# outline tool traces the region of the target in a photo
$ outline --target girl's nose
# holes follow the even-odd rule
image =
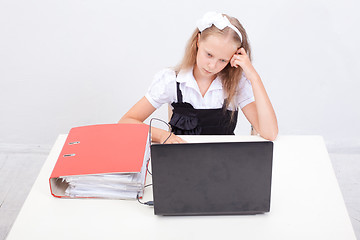
[[[216,60],[213,59],[209,61],[208,66],[210,69],[208,70],[211,70],[215,68],[216,66]]]

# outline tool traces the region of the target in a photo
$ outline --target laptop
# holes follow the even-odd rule
[[[273,142],[269,141],[261,142],[226,142],[204,143],[160,144],[151,145],[151,158],[154,210],[155,215],[236,215],[265,213],[270,211],[271,183],[272,172]]]

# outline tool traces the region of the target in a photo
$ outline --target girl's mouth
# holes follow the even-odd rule
[[[212,74],[212,72],[210,72],[205,69],[204,70],[205,72],[209,74]]]

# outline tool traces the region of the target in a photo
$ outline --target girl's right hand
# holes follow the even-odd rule
[[[171,134],[169,138],[169,132],[168,134],[162,137],[161,142],[161,143],[165,143],[163,142],[166,141],[165,144],[183,143],[186,143],[186,141],[172,133]]]

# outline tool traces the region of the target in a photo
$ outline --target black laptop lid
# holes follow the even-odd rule
[[[270,210],[271,181],[272,169],[273,142],[234,142],[212,143],[159,144],[151,146],[152,177],[153,183],[154,211],[155,215],[207,215],[230,214],[253,214],[266,212]]]

